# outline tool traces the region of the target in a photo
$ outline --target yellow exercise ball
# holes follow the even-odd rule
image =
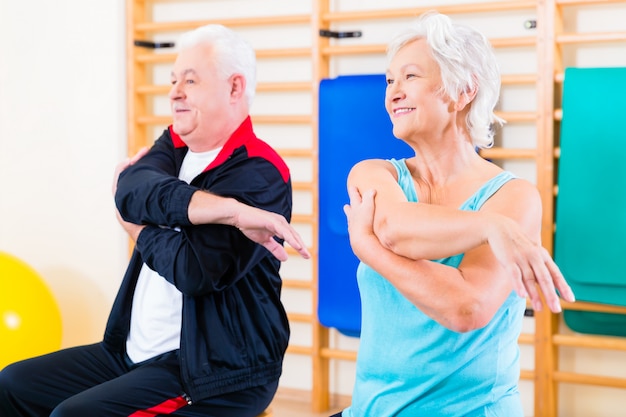
[[[62,327],[60,311],[54,297],[45,283],[35,270],[19,259],[7,253],[0,252],[0,369],[13,362],[51,352],[59,349],[61,345]]]

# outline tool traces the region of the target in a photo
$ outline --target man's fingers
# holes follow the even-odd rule
[[[282,239],[295,249],[304,259],[310,259],[310,254],[302,238],[292,226],[282,216],[276,215],[278,222],[274,227],[273,234]],[[278,247],[280,247],[280,252],[284,252],[285,259],[278,258],[282,261],[286,260],[287,253],[284,248],[272,239],[271,240]],[[270,245],[274,246],[271,242]]]
[[[114,171],[112,186],[112,194],[115,195],[117,187],[118,180],[121,172],[128,166],[130,162],[128,158],[123,161],[119,163],[116,167]]]
[[[277,242],[271,237],[267,242],[262,245],[271,252],[279,261],[283,262],[288,259],[288,255],[284,247]]]
[[[135,163],[149,151],[149,147],[143,147],[132,157],[128,157],[117,165],[114,172],[114,177],[113,181],[112,190],[114,196],[117,188],[117,182],[122,171],[131,165]]]
[[[307,248],[299,234],[293,230],[294,231],[284,238],[287,243],[291,246],[305,259],[310,259],[310,254]]]
[[[149,147],[142,147],[134,156],[129,159],[128,158],[128,162],[127,167],[128,165],[132,165],[135,163],[140,159],[149,151]]]
[[[123,170],[132,165],[133,165],[149,152],[149,147],[142,147],[133,157],[128,157],[117,165],[115,173],[116,173],[116,179]]]

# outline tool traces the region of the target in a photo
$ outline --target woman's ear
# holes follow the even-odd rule
[[[477,93],[478,89],[475,84],[469,87],[464,91],[460,94],[455,106],[456,111],[461,111],[471,103],[475,97]]]

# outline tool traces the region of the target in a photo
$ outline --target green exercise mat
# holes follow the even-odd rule
[[[558,166],[558,193],[556,203],[555,259],[574,291],[577,300],[626,306],[626,132],[623,120],[626,119],[626,68],[568,68],[565,72],[563,87],[563,116],[561,126],[560,147],[561,151]],[[585,333],[626,336],[626,315],[576,311],[570,310],[564,313],[565,323],[574,331]]]

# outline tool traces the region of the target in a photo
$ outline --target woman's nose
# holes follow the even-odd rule
[[[387,96],[388,100],[392,101],[396,101],[403,98],[404,96],[403,90],[398,82],[394,82],[394,83],[389,85],[387,89]]]

